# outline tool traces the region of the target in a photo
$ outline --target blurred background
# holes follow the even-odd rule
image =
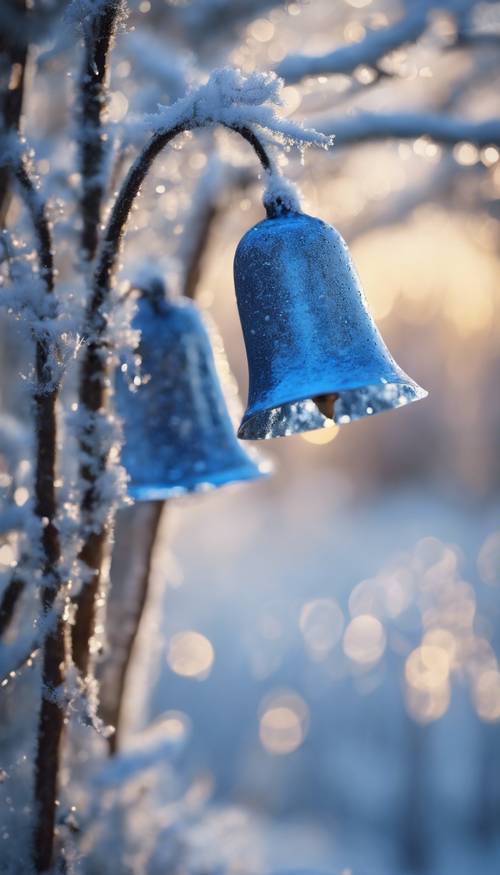
[[[500,114],[500,4],[387,0],[309,0],[281,3],[265,0],[168,2],[137,2],[114,53],[109,114],[116,142],[113,158],[117,180],[128,164],[138,136],[132,119],[176,98],[214,66],[272,69],[285,76],[284,113],[326,132],[339,132],[332,151],[283,152],[283,171],[301,186],[306,211],[337,226],[351,249],[372,313],[397,363],[430,392],[429,399],[400,411],[329,430],[268,442],[258,449],[275,463],[275,475],[264,481],[167,503],[153,561],[152,590],[131,666],[126,718],[130,750],[145,750],[159,734],[171,741],[174,761],[131,792],[120,810],[128,812],[128,863],[119,872],[169,872],[175,818],[159,806],[162,784],[205,812],[188,833],[185,871],[254,873],[310,867],[339,875],[498,874],[500,863],[500,676],[499,357],[500,137],[480,138],[477,123]],[[219,327],[230,369],[245,400],[247,374],[232,281],[232,258],[241,235],[262,216],[254,156],[230,134],[217,131],[187,137],[157,161],[133,216],[123,256],[123,282],[133,279],[145,255],[174,293],[195,287],[199,304]],[[55,51],[39,50],[38,69],[26,108],[26,130],[36,143],[38,172],[54,186],[61,280],[73,292],[83,280],[71,272],[75,243],[69,230],[74,205],[74,156],[61,137],[73,88],[64,41]],[[410,40],[365,56],[365,40],[411,18]],[[95,829],[87,835],[88,871],[107,872],[106,843]],[[2,389],[4,411],[19,418],[19,394],[8,382]],[[4,329],[3,363],[19,355]],[[440,135],[442,118],[450,118],[451,133]],[[361,50],[343,58],[334,52],[340,48]]]

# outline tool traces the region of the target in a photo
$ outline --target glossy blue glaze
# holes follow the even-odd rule
[[[240,438],[257,439],[282,436],[347,422],[406,404],[428,394],[406,375],[390,355],[371,317],[345,242],[336,230],[321,220],[299,213],[286,214],[262,221],[247,232],[240,242],[235,255],[234,272],[237,300],[247,353],[249,373],[249,392],[248,405],[238,433]]]
[[[161,500],[230,483],[259,478],[265,473],[265,466],[259,466],[238,443],[217,375],[209,338],[201,317],[195,306],[188,301],[149,300],[145,297],[140,300],[133,327],[140,330],[140,385],[134,386],[133,375],[118,373],[116,381],[116,408],[124,423],[124,445],[122,451],[122,462],[130,478],[128,492],[135,500]]]

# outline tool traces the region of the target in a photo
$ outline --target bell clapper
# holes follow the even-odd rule
[[[315,403],[322,415],[328,419],[333,420],[334,418],[334,409],[335,403],[339,397],[339,393],[330,393],[328,394],[319,395],[312,398],[313,402]]]

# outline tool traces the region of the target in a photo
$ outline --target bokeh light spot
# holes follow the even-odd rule
[[[287,755],[298,749],[302,744],[307,734],[309,719],[309,709],[304,700],[297,693],[282,692],[266,698],[261,709],[259,725],[259,736],[261,743],[267,752],[276,755]]]
[[[168,664],[172,671],[182,676],[202,680],[209,676],[214,660],[214,650],[210,641],[199,632],[189,630],[175,634],[171,640],[168,648],[167,659]]]
[[[341,609],[334,599],[318,599],[305,603],[300,613],[299,626],[310,655],[315,661],[320,661],[326,657],[340,639],[344,626],[344,617]]]
[[[479,674],[475,680],[473,687],[473,699],[478,716],[483,720],[488,722],[492,722],[500,720],[500,672],[496,669],[490,669]]]
[[[448,679],[450,668],[450,656],[442,647],[431,644],[425,644],[412,651],[407,659],[405,667],[405,676],[409,685],[417,690],[430,691],[441,687]]]
[[[304,441],[313,445],[325,445],[333,441],[339,432],[338,425],[317,430],[302,433],[301,436]]]
[[[386,644],[386,638],[383,624],[375,617],[368,614],[363,614],[352,619],[345,631],[343,643],[344,652],[348,658],[359,664],[365,665],[377,662],[383,655]]]
[[[446,681],[442,686],[431,689],[419,689],[413,686],[407,686],[405,693],[406,706],[409,714],[418,723],[426,724],[437,720],[444,716],[449,706],[451,696],[449,683]]]
[[[483,582],[493,586],[500,585],[500,532],[494,532],[487,537],[480,549],[477,561],[478,571]]]

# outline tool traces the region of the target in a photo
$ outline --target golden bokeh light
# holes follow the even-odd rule
[[[409,686],[419,691],[430,692],[442,688],[448,679],[450,671],[450,657],[445,649],[434,644],[424,644],[411,652],[406,661],[405,670],[405,677]]]
[[[261,743],[267,752],[274,755],[286,755],[292,753],[301,746],[307,734],[309,721],[309,709],[304,700],[296,693],[284,691],[267,697],[260,709],[259,736]]]
[[[402,567],[387,572],[380,575],[378,579],[378,584],[383,593],[385,613],[387,617],[394,619],[402,614],[409,606],[411,602],[413,594],[413,579],[409,569]]]
[[[301,438],[306,442],[313,445],[325,445],[333,441],[339,432],[339,427],[334,425],[335,426],[326,427],[322,429],[301,433]]]
[[[274,24],[268,19],[261,18],[254,21],[249,27],[248,32],[257,42],[267,42],[271,40],[274,34],[275,30]]]
[[[25,505],[29,498],[29,492],[27,488],[23,487],[17,487],[14,493],[14,501],[17,506],[21,507]]]
[[[306,603],[301,610],[299,621],[299,626],[309,654],[314,661],[322,661],[338,642],[341,637],[344,626],[344,615],[337,602],[331,598],[315,599]]]
[[[438,720],[447,712],[450,703],[451,695],[450,686],[447,680],[441,686],[430,689],[421,689],[408,685],[405,690],[405,701],[407,710],[411,717],[418,723],[425,724]]]
[[[192,630],[187,630],[174,635],[169,644],[167,655],[167,662],[172,671],[181,676],[203,680],[207,678],[211,671],[214,659],[214,650],[210,640],[200,633]]]
[[[477,562],[478,571],[482,581],[491,586],[495,586],[500,585],[500,531],[492,533],[486,538],[479,551]]]
[[[386,644],[386,637],[383,625],[375,616],[364,614],[353,618],[347,627],[344,635],[343,644],[344,654],[353,661],[362,665],[370,665],[380,660],[385,650]]]
[[[423,640],[423,645],[437,647],[444,651],[448,656],[451,670],[458,655],[458,643],[456,638],[452,632],[445,628],[436,627],[426,631]]]
[[[475,679],[473,685],[473,700],[478,716],[483,720],[487,722],[494,722],[500,720],[500,672],[496,669],[489,669],[479,674]]]
[[[471,166],[475,164],[479,161],[480,154],[478,149],[474,144],[467,142],[456,143],[453,149],[453,155],[458,164],[465,166]]]
[[[384,592],[376,579],[368,579],[361,582],[354,587],[349,597],[348,605],[351,617],[368,614],[380,617],[384,616],[385,610],[385,603]]]
[[[115,91],[111,93],[107,110],[109,116],[109,120],[113,123],[118,123],[124,119],[128,111],[129,101],[123,92],[119,91]]]

